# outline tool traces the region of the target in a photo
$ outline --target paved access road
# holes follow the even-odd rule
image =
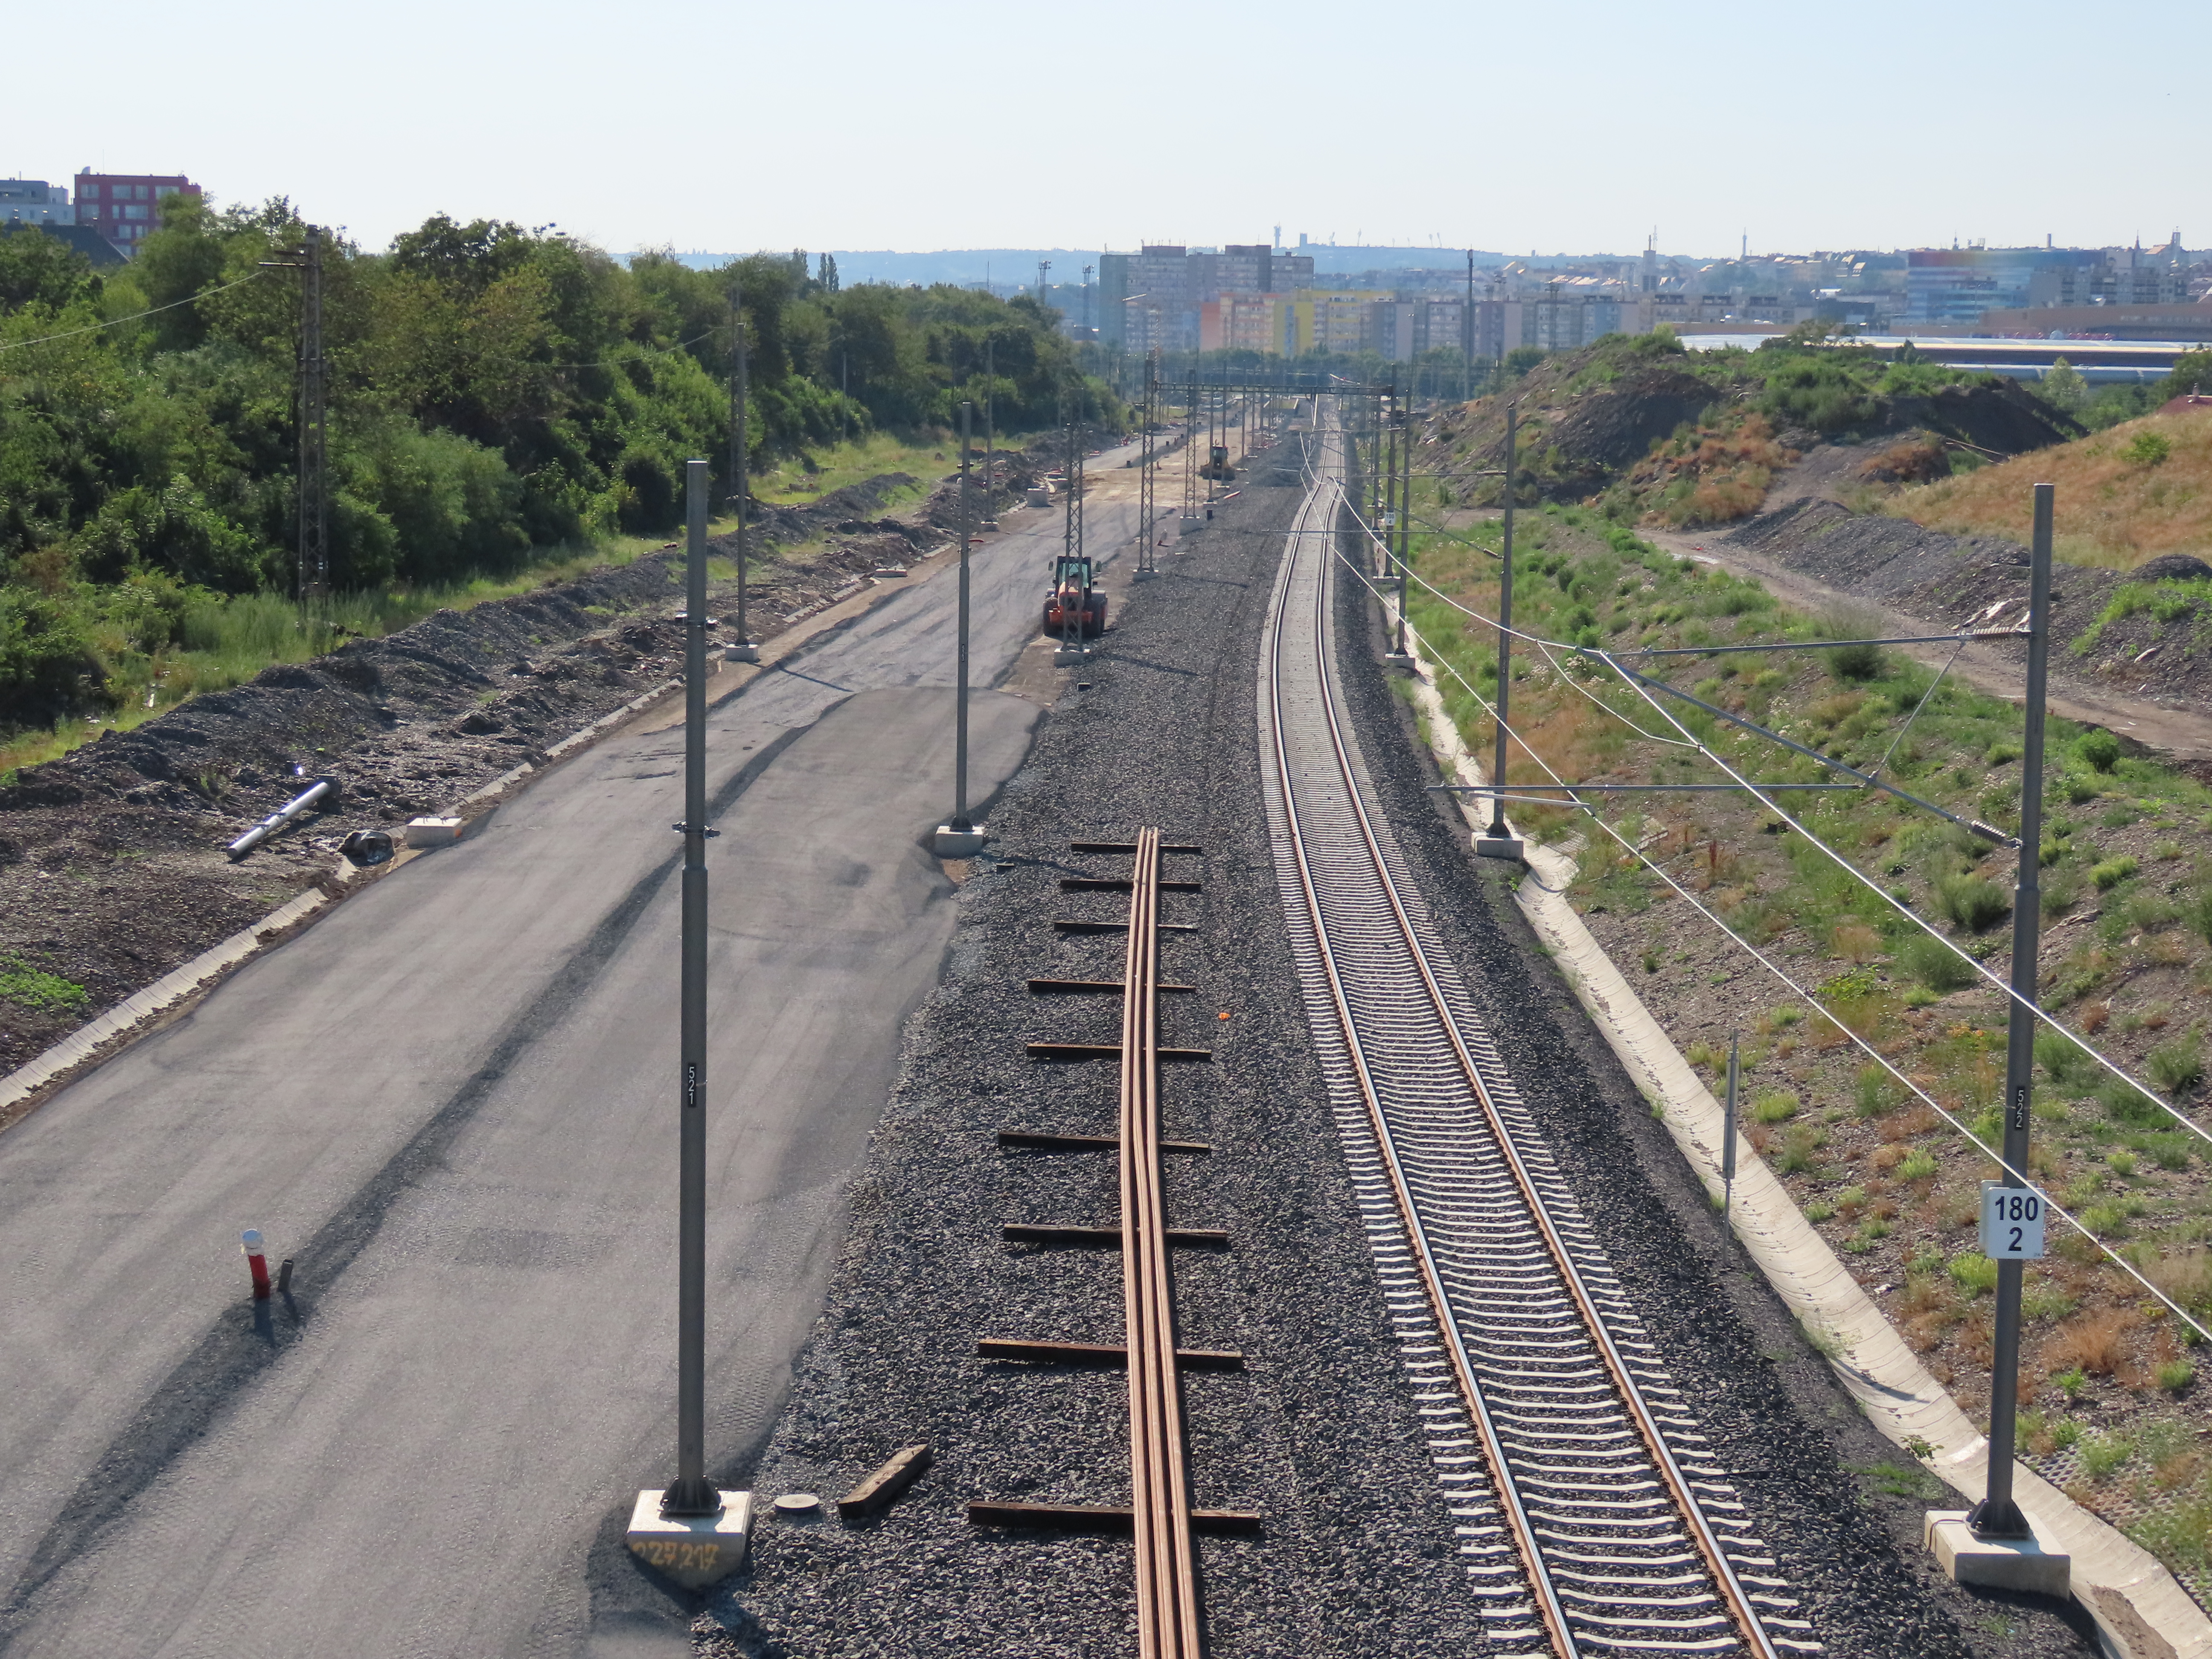
[[[620,1528],[636,1491],[672,1477],[678,916],[682,730],[666,726],[621,733],[543,778],[456,846],[414,861],[227,981],[191,1015],[56,1097],[0,1142],[0,1649],[14,1656],[491,1655],[683,1651],[682,1620],[620,1551]],[[709,1473],[742,1473],[770,1422],[844,1237],[844,1193],[894,1078],[902,1021],[933,984],[953,923],[949,881],[924,844],[951,788],[954,572],[945,567],[760,677],[712,714],[709,781],[721,837],[711,843]],[[1058,515],[1021,513],[973,561],[975,683],[992,684],[1035,633]],[[1039,708],[995,691],[975,699],[970,799],[981,801],[1020,763]],[[295,1303],[253,1314],[236,1240],[248,1224],[298,1263]],[[1089,543],[1104,550],[1134,535],[1133,503],[1092,501]]]

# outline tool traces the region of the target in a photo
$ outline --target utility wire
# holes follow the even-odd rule
[[[1603,712],[1649,741],[1672,746],[1686,746],[1680,740],[1642,728],[1620,710],[1606,702],[1563,668],[1554,653],[1555,649],[1578,649],[1563,642],[1553,641],[1508,627],[1504,633],[1541,652],[1556,675]],[[1409,580],[1446,605],[1476,621],[1496,629],[1496,621],[1455,600],[1414,572],[1409,563],[1405,569]],[[1370,538],[1382,545],[1379,534],[1372,529],[1348,495],[1340,495],[1340,499]]]
[[[1577,799],[1554,804],[1577,807],[1610,837],[1657,876],[1729,939],[1743,949],[1822,1018],[1828,1021],[1850,1041],[1967,1139],[1971,1145],[2023,1185],[2038,1193],[2039,1198],[2101,1253],[2203,1337],[2212,1340],[2212,1333],[2148,1279],[2136,1267],[2096,1237],[2084,1224],[2039,1186],[2027,1171],[2016,1170],[1973,1133],[1970,1128],[1870,1044],[1847,1028],[1820,1006],[1812,993],[1792,978],[1762,951],[1729,927],[1725,921],[1696,900],[1665,868],[1649,858],[1643,848],[1630,842],[1601,817],[1593,804]],[[2106,1058],[2030,1003],[2011,993],[2011,988],[1984,972],[1984,976],[1999,984],[2033,1013],[2070,1037],[2124,1081],[2154,1100],[2149,1093]],[[1440,652],[1430,650],[1431,659],[1458,680],[1477,703],[1495,718],[1495,706]],[[1331,554],[1380,602],[1387,604],[1389,599],[1340,550],[1332,548]],[[1807,838],[1839,864],[1849,873],[1871,887],[1875,884],[1819,838],[1807,832]],[[1747,781],[1742,779],[1700,744],[1695,744],[1740,786],[1762,800],[1766,799]],[[1557,784],[1566,784],[1558,772],[1523,738],[1522,748]],[[1941,939],[1924,921],[1884,893],[1881,895],[1930,936]],[[2203,1137],[2205,1132],[2177,1111],[2174,1118]],[[1425,648],[1430,644],[1407,623],[1408,634]],[[1654,709],[1680,730],[1685,729],[1655,702]],[[1974,961],[1947,939],[1941,941],[1970,963]],[[1349,497],[1339,490],[1340,500],[1349,505]],[[1516,736],[1508,726],[1509,736]],[[1357,507],[1352,508],[1357,520]]]
[[[2112,1076],[2161,1108],[2197,1137],[2212,1146],[2212,1133],[2166,1102],[2086,1040],[2014,988],[1861,871],[1834,848],[1799,824],[1805,840],[1915,927],[1969,966],[1981,979],[2039,1021],[2063,1035]],[[1699,751],[1736,784],[1781,817],[1790,817],[1784,810],[1692,734],[1606,653],[1595,652],[1589,653],[1608,663],[1661,718],[1691,738]],[[2014,927],[2023,925],[2015,915]]]
[[[264,273],[258,270],[248,275],[212,289],[205,289],[186,298],[144,311],[52,335],[0,344],[0,352],[11,351],[101,331],[177,308],[261,278]]]
[[[2185,1322],[2205,1339],[2212,1340],[2212,1333],[2088,1228],[2023,1170],[2016,1170],[1955,1115],[1869,1043],[1834,1018],[1809,990],[1701,902],[1668,871],[1606,821],[1591,803],[1575,799],[1546,804],[1578,808],[1595,825],[1683,898],[1723,935],[1753,957],[1820,1018],[1828,1023],[1998,1167],[2040,1197],[2042,1200],[2101,1253]],[[1408,623],[1408,633],[1435,663],[1453,676],[1494,717],[1494,706]],[[1388,597],[1340,552],[1334,555],[1376,599],[1387,603]],[[1558,772],[1523,740],[1523,750],[1555,781],[1564,783]]]

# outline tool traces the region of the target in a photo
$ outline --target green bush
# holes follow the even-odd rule
[[[1851,682],[1863,683],[1881,678],[1884,666],[1884,656],[1879,647],[1869,643],[1855,642],[1827,652],[1829,671],[1835,678]]]
[[[2039,1028],[2033,1043],[2034,1058],[2057,1086],[2069,1087],[2094,1078],[2098,1070],[2087,1054],[2065,1033],[2048,1027]]]
[[[2137,892],[2129,899],[2124,908],[2124,920],[2130,929],[2142,933],[2154,933],[2171,926],[2181,917],[2181,908],[2161,894],[2152,892]]]
[[[2206,1072],[2202,1045],[2194,1035],[2179,1037],[2154,1048],[2145,1058],[2145,1073],[2152,1083],[2171,1097],[2202,1083]]]
[[[1762,1091],[1754,1100],[1753,1115],[1757,1121],[1766,1124],[1774,1124],[1784,1121],[1795,1115],[1800,1106],[1799,1097],[1795,1092],[1787,1091]]]
[[[212,507],[202,494],[183,477],[173,477],[162,486],[136,485],[111,495],[69,544],[76,566],[94,582],[116,584],[138,570],[159,570],[184,583],[234,592],[252,591],[276,576],[281,555],[256,534]]]
[[[48,972],[33,968],[19,957],[0,957],[0,998],[35,1011],[47,1012],[82,1008],[88,1003],[89,994],[84,987]]]
[[[2047,917],[2059,915],[2079,902],[2081,883],[2077,873],[2071,872],[2057,872],[2040,884],[2039,890],[2039,907],[2042,915]]]
[[[80,611],[63,599],[21,587],[0,586],[0,729],[46,718],[76,698],[82,681],[99,672],[85,618]]]
[[[2092,882],[2102,893],[2137,874],[2139,862],[2131,855],[2123,854],[2094,866],[2089,872]]]
[[[1980,978],[1974,967],[1936,938],[1917,933],[1908,937],[1895,952],[1898,966],[1920,984],[1940,994],[1964,988]]]
[[[1869,1065],[1860,1067],[1854,1084],[1854,1109],[1860,1117],[1871,1118],[1881,1115],[1891,1109],[1894,1101],[1887,1073],[1881,1066]]]
[[[2136,433],[2122,452],[2124,459],[2133,465],[2158,465],[2169,459],[2172,452],[2172,443],[2164,434],[2146,430]]]
[[[2152,1132],[2170,1130],[2174,1125],[2173,1115],[2140,1086],[2118,1078],[2108,1077],[2098,1087],[2097,1097],[2108,1115],[2118,1123]]]
[[[2094,728],[2083,735],[2074,745],[2075,754],[2099,774],[2110,774],[2114,770],[2123,753],[2118,738],[2109,732]]]
[[[1938,1173],[1939,1164],[1932,1153],[1923,1147],[1914,1147],[1899,1168],[1902,1177],[1909,1181],[1931,1178]]]
[[[2006,918],[2012,909],[2011,894],[2005,888],[1979,877],[1960,875],[1945,878],[1937,884],[1934,900],[1938,912],[1956,927],[1982,933]]]
[[[2083,1469],[2094,1479],[2102,1479],[2114,1473],[2129,1461],[2135,1450],[2134,1442],[2124,1436],[2117,1433],[2091,1435],[2081,1443],[2079,1455]]]

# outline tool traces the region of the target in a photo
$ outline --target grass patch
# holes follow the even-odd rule
[[[1870,1488],[1888,1496],[1930,1503],[1943,1497],[1948,1489],[1929,1471],[1916,1464],[1909,1466],[1886,1461],[1863,1467],[1855,1467],[1851,1472],[1860,1476]]]
[[[83,1007],[89,1002],[89,994],[83,986],[31,966],[20,957],[0,957],[0,998],[37,1012],[61,1012]]]
[[[1902,492],[1885,509],[1954,535],[2001,535],[2025,544],[2031,535],[2031,485],[2040,481],[2056,484],[2055,550],[2063,561],[2125,570],[2166,552],[2200,551],[2212,541],[2212,412],[2151,414],[2092,435]]]
[[[939,479],[958,468],[959,440],[956,433],[898,434],[876,430],[854,441],[811,448],[764,467],[757,465],[747,479],[755,499],[772,505],[790,506],[811,502],[823,495],[887,473],[905,471],[918,481],[884,498],[884,511],[920,498]],[[979,409],[970,453],[978,467],[984,454]],[[1012,440],[1003,433],[1000,434],[1001,453]]]

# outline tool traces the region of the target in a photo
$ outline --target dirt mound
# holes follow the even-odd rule
[[[1624,378],[1578,398],[1549,429],[1548,442],[1561,455],[1556,476],[1564,486],[1572,477],[1585,477],[1593,489],[1647,455],[1654,444],[1695,419],[1717,399],[1716,387],[1691,375],[1661,368]]]
[[[2190,581],[2212,580],[2212,564],[2189,555],[2172,554],[2154,558],[2136,567],[2130,574],[2130,579],[2136,581]]]
[[[1949,452],[1940,441],[1924,434],[1914,434],[1866,459],[1856,469],[1856,477],[1868,482],[1894,484],[1926,483],[1951,475]]]
[[[758,545],[797,544],[820,533],[826,527],[864,518],[878,512],[885,497],[917,482],[910,474],[891,472],[829,493],[804,506],[787,507],[751,502],[746,516],[749,531]]]
[[[2027,550],[2000,538],[1956,538],[1922,528],[1908,520],[1854,513],[1835,501],[1814,498],[1801,500],[1752,521],[1728,539],[1770,554],[1834,587],[1888,604],[1924,591],[1940,592],[1984,569],[2022,570],[2027,563]]]
[[[1883,398],[1877,431],[1903,431],[1917,426],[2007,457],[2069,441],[2084,434],[2087,429],[2008,379],[1998,378],[1987,384],[1946,386],[1925,397]]]
[[[16,963],[55,976],[72,992],[36,1006],[0,999],[0,1072],[19,1065],[78,1025],[329,874],[343,829],[386,826],[452,807],[471,792],[676,673],[682,647],[680,558],[673,545],[628,564],[463,611],[442,611],[383,639],[354,642],[309,663],[272,666],[246,684],[193,697],[154,720],[23,772],[0,795],[0,971]],[[751,525],[750,632],[766,638],[853,588],[872,571],[942,538],[898,519],[865,519],[909,477],[890,474],[799,508],[760,508]],[[333,813],[234,866],[222,846],[305,787],[301,775],[332,775],[341,787]],[[775,557],[776,546],[830,541],[801,562]],[[715,615],[729,617],[734,580],[715,584]],[[735,551],[726,537],[709,544],[724,558]]]

